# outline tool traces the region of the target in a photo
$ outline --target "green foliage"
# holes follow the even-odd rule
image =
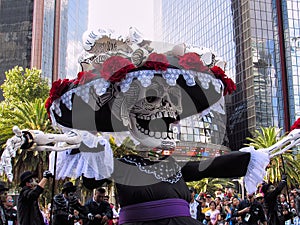
[[[41,75],[41,71],[36,69],[30,69],[26,68],[25,70],[21,67],[17,66],[10,70],[5,72],[6,78],[5,82],[1,86],[2,91],[3,89],[3,94],[5,101],[11,103],[17,102],[22,102],[26,100],[30,102],[37,98],[46,99],[49,93],[49,89],[48,80],[42,79]]]
[[[296,160],[297,155],[292,154],[290,151],[285,153],[281,156],[277,156],[271,159],[269,164],[267,168],[267,174],[265,178],[268,182],[276,183],[280,181],[283,173],[287,174],[288,178],[288,186],[295,186],[299,183],[300,177],[300,164],[298,160]],[[280,137],[281,130],[275,127],[271,127],[265,128],[262,127],[260,130],[256,130],[252,138],[248,137],[247,139],[250,143],[245,145],[252,146],[256,149],[267,148],[274,144],[286,136],[284,135]]]
[[[7,140],[13,136],[12,128],[16,125],[21,129],[40,130],[44,132],[53,132],[44,104],[49,92],[48,82],[41,77],[41,71],[36,69],[25,69],[17,66],[6,72],[6,80],[1,86],[5,100],[0,103],[0,144],[3,149]],[[36,171],[40,178],[42,171],[48,168],[48,158],[49,152],[41,152],[25,150],[18,150],[16,157],[12,161],[14,179],[12,187],[17,187],[19,182],[18,179],[20,174],[26,170]]]
[[[248,146],[252,146],[256,149],[265,148],[269,147],[274,144],[283,137],[279,138],[282,130],[275,127],[269,127],[267,128],[261,127],[260,130],[255,130],[254,137],[254,138],[249,137],[245,139],[247,140],[251,143],[249,144],[245,144]]]
[[[109,140],[113,153],[114,157],[119,158],[120,158],[126,155],[131,154],[137,154],[137,152],[135,150],[135,146],[134,142],[129,138],[131,137],[126,137],[120,146],[117,145],[115,141],[115,138],[111,135]]]
[[[199,181],[187,182],[187,185],[196,189],[198,193],[199,192],[202,192],[207,193],[205,192],[212,194],[219,189],[225,189],[225,187],[235,187],[235,185],[232,181],[231,179],[223,178],[203,178],[203,179]]]

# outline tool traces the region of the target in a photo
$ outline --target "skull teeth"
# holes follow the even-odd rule
[[[177,138],[177,133],[173,132],[172,125],[176,120],[178,116],[176,112],[160,111],[155,113],[146,115],[142,114],[133,114],[136,119],[136,127],[138,131],[148,136],[152,137],[156,139],[172,139]],[[165,123],[165,125],[160,125],[160,123]]]
[[[142,133],[151,137],[153,137],[157,139],[175,139],[177,135],[171,132],[163,132],[155,131],[157,132],[151,131],[150,131],[141,127],[141,126],[137,124],[136,126],[138,130]]]

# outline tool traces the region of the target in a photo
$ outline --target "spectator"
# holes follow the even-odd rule
[[[210,202],[213,201],[212,196],[210,194],[206,194],[206,199],[205,197],[206,201],[206,206],[209,207],[210,206]]]
[[[11,195],[7,195],[6,200],[4,204],[5,213],[7,221],[7,224],[10,225],[17,225],[17,211],[14,207],[14,201]]]
[[[5,187],[5,183],[1,181],[0,182],[0,225],[6,225],[7,223],[7,219],[5,214],[4,203],[6,202],[7,192],[9,189]]]
[[[198,200],[199,205],[198,208],[198,220],[202,222],[205,218],[205,213],[207,210],[208,212],[209,208],[205,211],[206,207],[206,201],[204,197],[200,197]]]
[[[78,221],[82,218],[86,218],[88,213],[85,207],[81,205],[79,200],[76,196],[75,194],[77,187],[78,186],[74,186],[72,182],[68,181],[68,182],[64,183],[61,193],[54,196],[53,207],[53,225],[74,225],[74,220]],[[76,209],[79,213],[77,215],[75,211]],[[88,216],[88,219],[92,219],[92,217]]]
[[[225,217],[226,219],[226,214],[224,213],[220,213],[219,219],[218,220],[217,225],[225,225],[226,224]]]
[[[211,210],[206,211],[210,214],[210,219],[211,225],[215,225],[217,224],[220,213],[220,211],[216,209],[216,205],[217,206],[215,202],[213,201],[211,201],[209,205],[210,209]]]
[[[215,194],[216,198],[219,197],[221,201],[224,197],[224,192],[223,194],[222,189],[219,188],[216,192],[215,190]]]
[[[114,210],[115,212],[114,208],[114,204],[109,202],[109,196],[107,195],[102,199],[105,201],[109,203],[113,213],[113,217],[114,219]],[[107,225],[113,225],[113,219],[109,219],[108,220]]]
[[[83,225],[83,220],[79,218],[79,211],[75,210],[74,211],[74,218],[76,218],[74,221],[74,225]]]
[[[38,202],[39,197],[42,193],[47,182],[48,182],[49,178],[54,177],[50,171],[46,171],[43,173],[43,177],[39,183],[33,178],[37,177],[30,171],[25,171],[27,172],[22,173],[20,177],[20,181],[21,181],[19,186],[22,188],[19,195],[18,200],[18,206],[17,211],[19,223],[21,225],[44,225],[44,219],[39,207]]]
[[[292,192],[295,196],[295,204],[296,212],[299,219],[300,217],[300,189],[296,189],[296,187]]]
[[[210,216],[210,212],[208,211],[206,212],[205,213],[205,217],[202,223],[205,225],[211,225]]]
[[[282,179],[279,183],[277,187],[275,188],[273,184],[269,183],[262,186],[262,191],[264,194],[264,200],[267,212],[267,217],[269,225],[284,225],[287,218],[285,218],[285,213],[282,206],[279,201],[278,196],[286,185],[286,179],[287,179],[286,175],[282,175]]]
[[[267,225],[267,223],[263,207],[260,203],[256,201],[253,194],[247,194],[247,199],[241,201],[238,207],[238,215],[241,216],[243,225],[257,225],[258,223],[259,222],[264,224]]]
[[[201,210],[201,206],[195,199],[196,190],[192,187],[189,188],[189,189],[191,196],[190,202],[189,205],[191,217],[195,219],[199,220],[201,216],[200,217]]]
[[[239,220],[240,216],[238,214],[238,207],[240,203],[240,201],[237,197],[233,197],[232,199],[232,203],[231,205],[229,201],[230,206],[229,204],[229,210],[227,209],[230,214],[226,217],[227,222],[229,222],[229,225],[234,225],[239,224]]]
[[[95,220],[89,221],[88,225],[96,225],[105,224],[110,219],[112,219],[113,215],[112,210],[109,203],[105,201],[104,200],[105,196],[105,192],[106,192],[104,188],[100,188],[96,190],[94,196],[90,200],[86,202],[85,206],[87,207],[88,211],[88,212],[92,214]]]

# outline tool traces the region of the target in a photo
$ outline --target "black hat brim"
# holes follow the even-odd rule
[[[94,111],[92,107],[75,94],[72,95],[72,108],[71,110],[64,104],[60,100],[60,106],[61,115],[56,114],[54,110],[53,113],[57,123],[65,127],[83,130],[106,132],[120,132],[129,130],[122,123],[112,112],[111,105],[113,105],[116,98],[116,96],[113,97],[96,111]],[[223,90],[217,90],[211,83],[207,89],[201,87],[198,83],[193,86],[188,86],[184,78],[181,75],[177,80],[177,85],[183,90],[184,94],[182,101],[182,113],[179,115],[178,120],[197,114],[207,109],[212,105],[219,101],[223,94]],[[186,101],[185,97],[189,99]]]
[[[73,186],[71,187],[67,187],[62,189],[62,193],[67,192],[76,192],[77,188],[77,186]]]
[[[34,177],[36,177],[36,175],[35,174],[31,174],[27,176],[23,178],[24,179],[20,182],[19,187],[21,187],[25,186],[26,182],[30,179]]]

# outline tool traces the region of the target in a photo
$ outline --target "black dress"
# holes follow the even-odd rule
[[[174,158],[170,157],[164,161],[154,162],[138,156],[127,156],[115,161],[113,177],[116,183],[121,208],[127,206],[139,203],[172,198],[185,200],[190,203],[190,192],[185,182],[201,180],[203,178],[210,177],[227,178],[244,176],[247,171],[247,167],[250,160],[250,153],[242,152],[234,152],[229,154],[204,161],[190,162],[184,163],[176,162]],[[202,223],[188,216],[175,217],[170,218],[148,221],[125,223],[127,225],[148,225],[152,224],[165,225],[187,225],[200,224]]]

